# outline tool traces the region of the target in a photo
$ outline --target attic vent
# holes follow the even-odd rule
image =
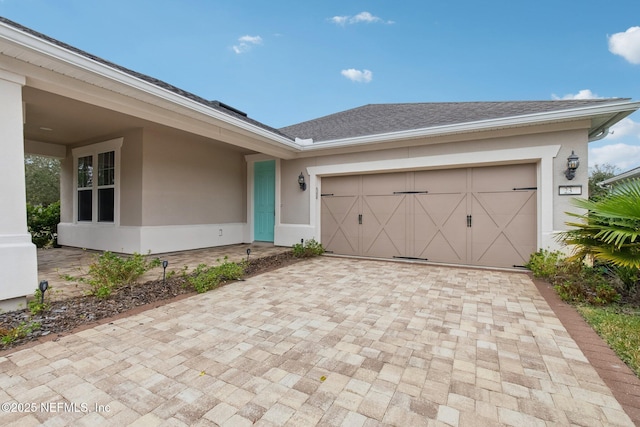
[[[212,103],[213,104],[235,113],[244,117],[248,117],[247,113],[246,113],[231,106],[227,104],[223,103],[219,101],[211,101]]]

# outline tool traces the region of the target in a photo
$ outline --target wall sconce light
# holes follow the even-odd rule
[[[578,167],[580,163],[579,161],[579,157],[575,154],[573,150],[572,151],[571,155],[567,158],[567,170],[565,171],[565,175],[568,180],[573,180],[575,176],[575,172]]]
[[[307,187],[303,173],[301,172],[298,178],[298,183],[302,191],[305,191]]]

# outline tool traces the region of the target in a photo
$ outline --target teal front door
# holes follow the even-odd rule
[[[254,241],[274,242],[275,210],[275,160],[270,161],[256,162],[254,165]]]

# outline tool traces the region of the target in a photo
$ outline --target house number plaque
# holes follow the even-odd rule
[[[559,187],[559,195],[582,195],[582,185],[562,185],[560,186]]]

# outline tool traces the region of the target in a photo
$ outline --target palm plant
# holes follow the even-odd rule
[[[573,205],[587,210],[586,214],[567,213],[581,219],[581,222],[569,222],[566,224],[574,228],[559,234],[559,239],[565,243],[574,247],[573,259],[583,259],[587,257],[610,263],[617,266],[633,268],[640,268],[640,179],[632,179],[620,184],[607,196],[597,200],[573,199]]]

